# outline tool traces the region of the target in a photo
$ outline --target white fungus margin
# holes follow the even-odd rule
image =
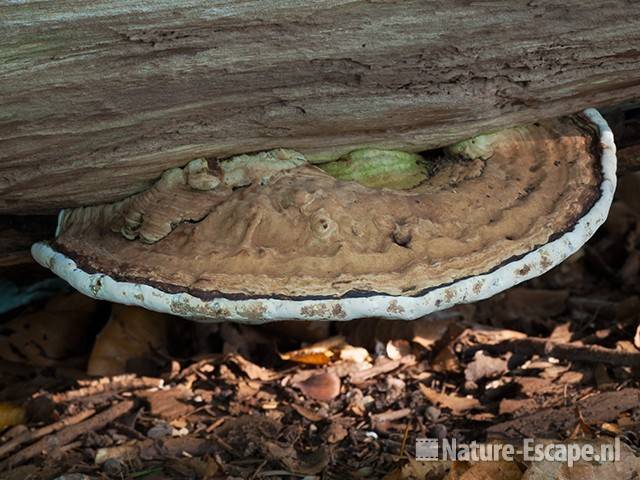
[[[598,127],[602,152],[601,158],[602,182],[600,186],[601,195],[589,211],[581,217],[572,230],[533,251],[490,272],[459,280],[447,285],[436,287],[419,296],[374,295],[365,297],[310,300],[261,298],[253,299],[235,299],[219,298],[204,300],[187,293],[168,293],[148,285],[117,281],[105,274],[85,272],[71,259],[56,251],[46,241],[33,244],[31,251],[36,261],[70,283],[74,288],[93,298],[142,307],[156,311],[174,314],[200,321],[236,321],[246,323],[261,323],[277,320],[347,320],[368,317],[395,319],[413,319],[462,303],[469,303],[488,298],[506,289],[544,273],[560,263],[580,248],[606,220],[616,186],[616,149],[611,129],[597,110],[589,108],[583,113]]]

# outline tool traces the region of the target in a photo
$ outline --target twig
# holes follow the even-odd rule
[[[2,445],[0,445],[0,457],[3,457],[21,445],[38,439],[69,426],[74,425],[81,422],[94,414],[96,410],[88,409],[74,416],[66,418],[54,423],[32,431],[27,431],[19,435]]]
[[[147,377],[136,377],[132,375],[123,375],[108,379],[108,381],[95,381],[84,387],[74,390],[67,391],[59,394],[55,394],[51,396],[52,401],[56,403],[61,403],[76,399],[81,399],[103,393],[126,390],[134,390],[159,387],[164,383],[162,379]]]
[[[145,440],[149,437],[147,437],[138,431],[131,427],[120,422],[115,421],[113,425],[117,430],[138,440]]]
[[[84,433],[101,429],[133,408],[135,402],[131,400],[124,400],[82,422],[74,425],[69,426],[58,432],[47,436],[18,452],[0,464],[0,471],[15,466],[52,449],[61,447],[70,443]]]
[[[555,342],[539,338],[525,338],[521,339],[511,339],[492,345],[480,345],[474,346],[473,350],[484,350],[495,353],[504,353],[508,352],[519,353],[530,356],[536,354],[542,356],[554,357],[563,360],[591,363],[600,363],[619,366],[640,367],[640,353],[618,351],[596,345],[580,345]]]
[[[214,432],[212,431],[213,432],[208,432],[210,437],[218,444],[222,447],[229,453],[233,455],[237,455],[237,451],[221,438]]]

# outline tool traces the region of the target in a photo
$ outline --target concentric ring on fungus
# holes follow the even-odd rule
[[[182,169],[171,169],[149,190],[113,204],[62,211],[55,241],[32,246],[33,257],[82,292],[93,297],[207,321],[229,320],[253,323],[287,319],[345,320],[366,317],[413,319],[456,304],[481,300],[549,270],[580,248],[606,219],[616,184],[615,147],[610,129],[597,111],[590,108],[579,115],[551,120],[476,137],[443,150],[441,157],[428,160],[412,153],[360,150],[330,164],[312,165],[298,152],[278,150],[217,161],[195,160]]]

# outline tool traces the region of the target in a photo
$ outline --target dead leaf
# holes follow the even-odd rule
[[[431,369],[436,372],[441,373],[458,373],[462,371],[462,368],[459,360],[454,350],[454,344],[452,342],[439,351],[431,363]]]
[[[378,375],[385,373],[388,373],[401,366],[403,360],[385,360],[387,361],[382,361],[376,365],[370,368],[351,373],[350,377],[351,383],[356,384],[362,383],[369,379],[373,378]]]
[[[273,442],[266,442],[265,446],[267,451],[274,459],[279,461],[291,472],[303,475],[314,475],[322,472],[328,463],[330,458],[328,449],[323,446],[316,449],[315,451],[307,453],[301,453],[291,446],[283,447]]]
[[[474,398],[461,397],[456,395],[441,393],[434,390],[421,383],[420,382],[419,387],[421,392],[430,402],[443,408],[449,408],[456,416],[472,409],[477,408],[481,405],[478,400]]]
[[[98,335],[88,362],[87,373],[91,375],[110,376],[126,373],[128,362],[138,359],[150,358],[154,352],[165,348],[167,340],[167,322],[170,317],[168,315],[140,308],[117,304],[113,304],[111,315],[108,322]]]
[[[459,330],[455,333],[451,333],[453,328],[461,319],[458,317],[451,317],[449,318],[442,318],[430,319],[428,318],[416,320],[414,325],[412,341],[417,344],[426,349],[431,350],[447,340],[445,337],[455,337],[463,330]],[[452,338],[447,339],[451,340]]]
[[[337,443],[341,441],[348,436],[349,431],[339,422],[332,422],[325,433],[326,440],[329,444],[333,444]]]
[[[500,461],[491,461],[489,462],[481,462],[473,464],[470,468],[459,477],[460,480],[520,480],[522,476],[522,473],[516,462]]]
[[[382,480],[429,480],[442,479],[451,468],[451,462],[443,460],[431,461],[427,462],[419,461],[409,457],[404,464],[385,476]]]
[[[464,461],[455,461],[451,463],[451,468],[448,475],[447,474],[446,480],[460,480],[463,474],[471,468],[471,463]]]
[[[0,432],[3,428],[19,425],[26,423],[26,409],[24,406],[12,404],[10,403],[0,402]]]
[[[519,412],[526,412],[534,410],[537,408],[537,402],[533,399],[527,398],[529,399],[501,399],[499,406],[499,415],[509,414],[513,414]]]
[[[549,337],[549,340],[558,342],[563,343],[567,343],[571,342],[573,335],[571,331],[571,326],[570,322],[565,322],[556,326]]]
[[[295,387],[299,389],[308,397],[320,401],[328,402],[334,399],[340,394],[341,384],[340,378],[332,371],[328,371],[319,374],[315,374],[304,380],[293,385]]]
[[[365,348],[359,347],[354,347],[350,345],[347,345],[340,350],[340,359],[346,361],[360,364],[370,362],[371,359],[369,353]]]
[[[226,358],[234,363],[252,380],[270,381],[278,376],[275,372],[255,364],[238,354],[231,354]]]
[[[291,408],[292,408],[299,414],[303,417],[310,421],[315,422],[322,421],[325,417],[300,405],[294,404],[290,404]]]
[[[640,471],[640,460],[627,445],[621,444],[619,461],[611,462],[589,462],[581,460],[575,463],[569,468],[565,462],[548,461],[532,462],[520,480],[547,480],[551,479],[572,480],[632,480],[637,478]],[[594,445],[596,452],[600,449],[599,445],[612,441],[607,439],[605,440],[572,440],[568,443],[588,443]]]
[[[506,372],[507,370],[507,358],[492,357],[480,350],[475,353],[473,361],[468,364],[465,370],[465,379],[467,383],[467,389],[475,388],[478,381],[486,378],[491,379],[496,377]]]
[[[472,323],[470,327],[460,334],[458,338],[458,342],[465,346],[471,346],[480,344],[485,345],[492,345],[503,342],[507,340],[523,338],[527,338],[527,335],[518,331],[507,329],[497,328],[487,325]]]
[[[330,362],[334,355],[334,351],[340,348],[345,342],[344,337],[340,336],[335,336],[301,349],[280,354],[281,359],[309,365],[324,365]]]
[[[140,391],[136,392],[136,396],[145,400],[150,404],[150,413],[155,416],[162,418],[168,421],[184,416],[192,412],[196,408],[186,402],[193,397],[192,391],[182,386],[176,386],[166,390],[148,391]]]
[[[555,407],[545,408],[530,414],[524,415],[515,419],[489,426],[486,430],[489,438],[534,437],[544,437],[549,438],[560,433],[565,434],[574,430],[578,420],[576,413],[576,406]],[[640,390],[632,388],[627,388],[617,391],[605,392],[590,396],[580,400],[576,404],[582,414],[587,425],[592,426],[598,426],[605,422],[615,421],[621,413],[637,407],[640,403]]]
[[[617,425],[612,423],[605,422],[600,426],[601,430],[602,430],[612,434],[615,435],[619,436],[623,434],[623,430]]]
[[[384,412],[370,415],[372,427],[375,429],[380,429],[385,430],[384,424],[386,424],[408,417],[412,413],[411,409],[407,408],[396,410],[388,410]]]
[[[3,334],[0,338],[0,358],[13,362],[24,363],[40,366],[50,366],[68,358],[85,354],[95,327],[98,302],[78,293],[66,295],[59,295],[52,298],[40,310],[22,314],[2,324]]]

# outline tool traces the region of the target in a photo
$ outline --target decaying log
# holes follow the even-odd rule
[[[0,49],[0,213],[53,213],[57,208],[113,201],[143,189],[167,167],[182,165],[199,156],[221,156],[286,146],[323,160],[362,146],[392,147],[416,151],[448,144],[477,133],[640,97],[640,3],[620,0],[605,3],[589,0],[485,2],[447,1],[281,0],[153,2],[77,1],[32,1],[0,3],[2,42]]]
[[[21,216],[0,215],[0,268],[32,261],[31,256],[29,251],[32,244],[44,238],[50,238],[55,231],[57,221],[57,217],[53,215],[43,215]]]

